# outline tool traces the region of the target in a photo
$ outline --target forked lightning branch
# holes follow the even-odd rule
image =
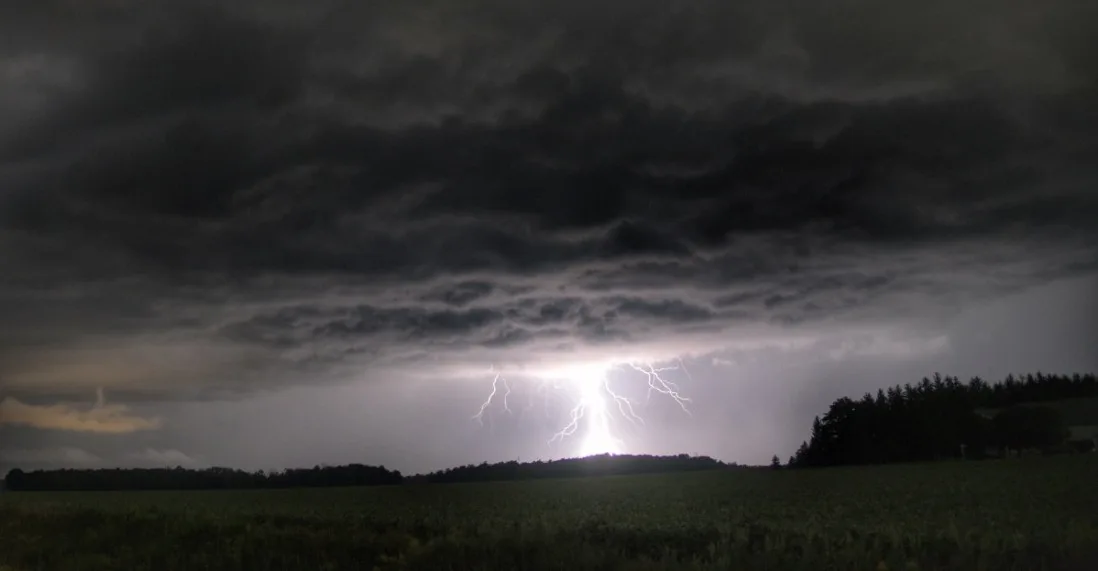
[[[573,403],[568,412],[562,428],[553,434],[548,443],[562,442],[569,437],[582,438],[576,453],[579,457],[607,453],[624,453],[624,443],[613,428],[623,421],[639,427],[644,425],[644,419],[637,413],[635,402],[612,387],[610,373],[619,368],[628,368],[630,376],[636,376],[636,382],[645,382],[646,402],[655,396],[668,399],[677,404],[685,414],[689,415],[689,398],[682,395],[678,384],[672,380],[672,374],[679,373],[689,379],[689,372],[680,360],[678,366],[657,367],[649,363],[630,363],[621,365],[576,367],[563,373],[538,380],[539,389],[562,388]],[[497,371],[492,380],[491,391],[473,418],[481,423],[491,407],[500,407],[507,415],[512,413],[510,399],[512,392],[512,383]]]

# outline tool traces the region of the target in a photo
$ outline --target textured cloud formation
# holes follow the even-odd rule
[[[1089,44],[1098,30],[1098,8],[1087,2],[1008,0],[990,8],[975,0],[828,3],[612,1],[334,2],[70,2],[56,0],[0,7],[0,309],[0,384],[7,408],[44,426],[152,427],[115,406],[78,414],[67,407],[22,404],[71,399],[101,385],[126,403],[239,398],[302,384],[321,386],[341,380],[482,377],[489,366],[535,369],[562,361],[703,356],[721,361],[768,347],[806,347],[826,336],[893,337],[935,346],[948,320],[970,303],[1098,272],[1098,110],[1098,60]],[[864,351],[835,343],[836,359]],[[878,339],[865,346],[899,355]]]
[[[8,397],[0,401],[0,425],[7,424],[42,429],[111,434],[124,434],[140,431],[158,429],[161,425],[160,420],[155,418],[143,418],[130,414],[127,405],[108,405],[103,402],[102,391],[97,402],[93,408],[85,410],[62,404],[48,405],[38,405],[26,404],[14,398]]]

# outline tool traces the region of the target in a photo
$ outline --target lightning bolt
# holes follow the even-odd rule
[[[633,401],[615,390],[611,384],[609,373],[618,366],[577,368],[567,372],[563,378],[541,378],[537,389],[539,393],[550,389],[560,389],[562,385],[575,395],[575,403],[569,410],[566,424],[549,439],[548,444],[564,441],[582,430],[582,439],[577,451],[579,457],[603,453],[621,453],[625,446],[621,438],[615,435],[613,425],[615,420],[625,420],[635,426],[644,426],[644,420],[636,411]],[[656,393],[668,397],[678,405],[687,415],[691,414],[687,406],[691,400],[681,394],[679,386],[667,377],[666,372],[681,370],[689,380],[691,376],[680,358],[677,366],[657,367],[650,363],[627,362],[628,367],[644,376],[647,390],[646,403]],[[497,370],[493,378],[491,392],[472,418],[482,423],[485,414],[497,399],[502,400],[503,409],[509,413],[508,397],[511,392],[511,385]],[[500,386],[501,382],[504,388],[502,398]]]
[[[502,404],[505,411],[509,414],[511,413],[508,403],[508,398],[511,392],[511,388],[508,382],[499,372],[495,372],[492,384],[492,389],[490,394],[473,417],[479,424],[483,425],[483,417],[485,412],[494,399],[498,392],[498,387],[501,379],[505,388],[505,391],[502,397]]]
[[[670,371],[677,370],[679,367],[666,367],[656,368],[649,364],[638,365],[634,363],[630,363],[630,367],[646,376],[648,381],[648,387],[646,400],[650,400],[653,392],[658,392],[668,396],[679,405],[686,414],[691,415],[686,405],[691,400],[680,395],[678,386],[673,382],[667,380],[660,374]]]

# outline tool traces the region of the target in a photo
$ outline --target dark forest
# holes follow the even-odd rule
[[[1098,378],[1094,375],[1049,375],[1038,373],[1016,377],[1010,374],[1002,382],[990,383],[977,377],[964,384],[956,377],[935,375],[918,383],[879,389],[875,395],[867,393],[859,401],[844,397],[833,402],[826,414],[814,419],[811,436],[790,460],[789,465],[797,467],[913,462],[957,458],[974,459],[1006,455],[1011,451],[1034,449],[1044,452],[1089,451],[1095,445],[1092,438],[1072,441],[1069,425],[1079,422],[1094,426],[1098,421],[1088,413],[1083,421],[1064,418],[1054,403],[1098,396]]]

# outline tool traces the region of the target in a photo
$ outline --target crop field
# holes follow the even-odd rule
[[[0,569],[5,571],[186,570],[454,570],[577,569],[620,570],[672,569],[803,570],[955,569],[959,570],[1040,569],[1078,571],[1098,569],[1098,453],[1063,457],[794,471],[746,470],[547,481],[322,489],[180,492],[0,493]]]

